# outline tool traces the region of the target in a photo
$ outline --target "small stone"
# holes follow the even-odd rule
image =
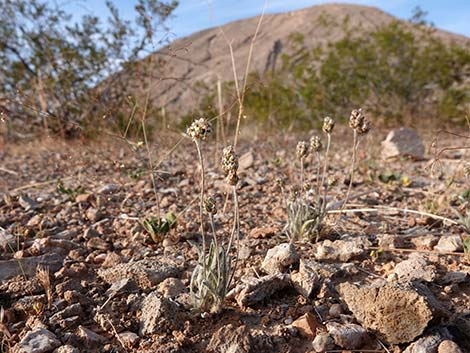
[[[89,221],[93,223],[97,222],[103,218],[103,215],[100,210],[99,210],[95,208],[89,208],[86,213],[86,217]]]
[[[87,248],[97,250],[106,251],[111,249],[111,244],[109,243],[105,240],[99,237],[94,237],[90,239],[89,239],[86,244]]]
[[[437,353],[439,345],[443,341],[443,337],[439,334],[435,334],[433,335],[425,336],[419,339],[415,342],[408,346],[402,353]],[[456,353],[453,350],[452,353]]]
[[[315,261],[300,259],[299,272],[292,274],[291,279],[295,289],[303,296],[308,300],[314,293],[314,292],[320,289],[324,279],[326,278],[330,278],[335,275],[338,271],[332,266],[327,264],[323,264]]]
[[[104,344],[107,340],[106,338],[83,326],[79,326],[77,333],[77,336],[81,337],[85,342],[85,344],[89,347],[94,347],[98,345]]]
[[[454,342],[450,340],[443,340],[439,345],[438,349],[438,353],[463,353],[463,352],[458,345]]]
[[[83,193],[85,194],[80,194],[76,196],[75,201],[75,202],[80,203],[89,203],[91,198],[92,198],[92,195],[88,193]]]
[[[334,241],[326,240],[318,244],[315,254],[316,259],[321,260],[327,260],[336,261],[347,262],[355,257],[362,255],[365,251],[365,248],[371,246],[371,244],[367,237],[361,236],[353,237],[342,240],[338,240]]]
[[[3,229],[0,229],[0,248],[5,249],[7,249],[10,245],[14,245],[16,240],[14,236],[10,233]]]
[[[41,353],[52,352],[56,348],[61,345],[55,334],[44,328],[38,328],[34,330],[29,332],[28,332],[18,344],[13,348],[13,352],[18,353]]]
[[[436,269],[434,265],[428,264],[425,258],[420,254],[412,254],[408,260],[403,261],[399,263],[395,266],[394,272],[397,276],[399,281],[403,281],[407,282],[415,280],[421,280],[431,282],[436,278]]]
[[[329,313],[330,317],[335,318],[341,317],[340,316],[342,313],[343,315],[343,310],[341,304],[332,304],[329,310]]]
[[[276,246],[268,251],[266,256],[261,266],[264,271],[268,274],[272,274],[283,273],[292,265],[299,261],[299,256],[296,249],[294,245],[289,243],[285,243]]]
[[[315,338],[317,329],[320,327],[319,323],[318,323],[313,315],[309,313],[307,313],[302,316],[294,321],[292,324],[292,326],[297,328],[301,336],[302,336],[308,339],[312,340]]]
[[[428,234],[430,235],[425,235],[416,237],[411,239],[411,242],[415,245],[416,249],[421,250],[432,250],[433,248],[437,243],[439,239],[439,237],[433,234]]]
[[[312,343],[313,348],[315,352],[320,353],[333,349],[335,345],[335,343],[332,337],[326,332],[321,332],[316,335],[315,338]]]
[[[463,283],[465,283],[469,281],[470,277],[469,273],[465,272],[454,271],[450,272],[447,272],[440,281],[444,284],[446,284],[457,285]]]
[[[114,252],[108,252],[104,261],[102,264],[102,267],[105,268],[110,268],[115,266],[121,263],[122,261],[121,256]]]
[[[396,130],[392,130],[387,136],[385,140],[381,143],[382,147],[381,154],[383,159],[385,159],[403,156],[404,157],[410,157],[414,159],[420,160],[424,158],[425,148],[421,138],[414,129],[402,127]]]
[[[243,171],[253,166],[254,162],[254,157],[252,152],[250,151],[240,156],[238,163],[239,163],[239,171]]]
[[[34,216],[27,222],[26,226],[29,227],[36,227],[40,224],[42,219],[42,215],[38,214]]]
[[[80,353],[78,349],[70,345],[65,345],[61,346],[52,352],[55,353]]]
[[[439,239],[438,243],[434,248],[434,250],[441,252],[462,252],[463,250],[463,242],[460,236],[458,235],[452,235],[448,236],[443,236]]]
[[[330,322],[326,324],[328,332],[334,340],[337,345],[343,348],[348,349],[357,349],[361,348],[368,339],[368,335],[366,330],[362,327],[356,324],[342,324],[335,322]]]
[[[247,327],[245,326],[236,327],[232,324],[229,324],[222,327],[214,333],[207,347],[207,352],[230,353],[246,353],[253,352],[253,339]]]
[[[19,197],[18,201],[21,207],[22,207],[26,210],[25,211],[33,210],[37,208],[38,208],[38,203],[34,200],[27,196],[23,195]]]
[[[0,283],[14,277],[23,275],[29,277],[35,276],[38,265],[47,266],[51,272],[55,272],[61,268],[63,264],[63,259],[60,255],[52,253],[44,255],[31,257],[24,257],[20,260],[16,259],[6,260],[0,261]],[[21,261],[21,266],[18,265],[18,261]]]
[[[274,227],[257,227],[253,229],[252,229],[249,234],[250,237],[256,239],[260,239],[268,238],[273,236],[278,232],[278,228]]]
[[[162,332],[168,329],[175,330],[178,324],[185,321],[181,317],[183,314],[174,302],[162,297],[159,293],[153,292],[146,296],[142,303],[139,332],[140,336],[150,335],[158,332]]]
[[[180,279],[171,277],[162,281],[158,286],[158,291],[165,297],[170,297],[174,298],[182,293],[187,291],[186,287]]]
[[[243,283],[234,288],[227,296],[229,298],[235,298],[240,307],[248,307],[262,301],[278,291],[282,290],[290,285],[290,276],[286,274],[277,274],[275,275],[270,275],[259,278],[244,279]]]
[[[118,336],[120,340],[127,348],[131,348],[135,346],[138,342],[140,338],[139,337],[137,334],[129,331],[124,331],[126,332],[119,333]]]
[[[107,184],[101,187],[97,190],[97,194],[101,194],[108,195],[114,193],[115,193],[120,190],[120,186],[116,184]]]

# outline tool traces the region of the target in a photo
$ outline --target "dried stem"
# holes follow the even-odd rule
[[[206,241],[204,229],[204,219],[203,215],[204,209],[204,205],[205,183],[205,172],[203,156],[199,144],[199,143],[196,139],[195,142],[198,154],[199,161],[201,169],[200,198],[200,229],[203,243],[202,247],[203,257],[205,257],[206,251]],[[204,277],[206,277],[206,264],[203,260],[203,265]]]

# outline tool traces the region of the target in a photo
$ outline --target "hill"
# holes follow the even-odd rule
[[[243,76],[250,45],[260,17],[246,19],[232,22],[223,26],[202,31],[177,40],[145,59],[158,63],[148,74],[149,80],[146,84],[150,85],[150,99],[155,106],[164,106],[170,111],[186,112],[196,107],[201,96],[201,86],[195,83],[202,83],[206,86],[213,88],[219,78],[222,82],[234,79],[228,42],[232,43],[238,78]],[[300,33],[304,38],[304,43],[308,48],[342,39],[347,28],[361,27],[368,32],[397,19],[378,8],[348,4],[325,4],[286,13],[265,15],[255,46],[251,67],[252,71],[262,72],[274,67],[280,60],[281,54],[287,50],[286,44],[292,33]],[[436,29],[435,35],[446,42],[468,43],[469,39],[463,36]],[[132,89],[143,88],[139,80]]]

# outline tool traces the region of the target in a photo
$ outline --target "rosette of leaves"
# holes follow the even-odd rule
[[[230,281],[231,274],[230,257],[226,252],[223,246],[218,245],[216,242],[212,242],[209,247],[209,251],[206,255],[201,248],[193,243],[198,252],[198,263],[193,272],[190,283],[190,294],[192,301],[199,310],[203,312],[218,313],[222,309],[222,305],[225,298]]]
[[[146,231],[151,237],[154,242],[158,244],[163,241],[165,235],[169,233],[169,231],[175,227],[177,222],[177,218],[175,214],[170,212],[163,217],[152,217],[146,218],[141,222],[143,227]]]
[[[322,207],[318,207],[305,201],[301,198],[296,198],[293,200],[288,202],[287,207],[287,223],[283,231],[292,239],[307,239],[311,240],[318,235],[321,229],[324,214]]]

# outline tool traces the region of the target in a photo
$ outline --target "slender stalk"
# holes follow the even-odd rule
[[[318,152],[316,152],[317,162],[317,175],[316,180],[317,178],[317,190],[316,194],[319,195],[320,195],[320,172],[321,168],[320,153]]]
[[[352,188],[353,178],[354,176],[356,159],[358,146],[359,144],[357,131],[355,130],[354,129],[353,148],[352,161],[350,174],[350,178],[347,192],[341,209],[344,209],[349,199],[350,193]]]
[[[233,268],[231,268],[231,273],[229,281],[227,283],[227,289],[229,288],[234,276],[238,263],[239,258],[240,236],[240,227],[239,210],[238,197],[236,188],[235,184],[232,189],[234,204],[234,215],[232,231],[226,253],[228,258],[230,251],[234,241],[236,241],[236,248],[235,263]]]
[[[301,158],[300,159],[300,165],[301,163],[300,170],[300,195],[302,195],[304,187],[304,157],[303,157]]]
[[[209,215],[211,227],[213,238],[214,243],[216,248],[216,255],[217,253],[216,259],[218,272],[217,279],[217,289],[219,288],[220,284],[220,280],[222,277],[221,269],[220,264],[219,252],[219,248],[217,239],[216,234],[214,220],[213,214],[209,213]]]
[[[204,229],[204,219],[203,215],[204,209],[204,204],[205,182],[205,175],[204,162],[201,150],[199,144],[196,139],[195,142],[198,154],[199,161],[201,168],[201,173],[200,196],[200,210],[199,214],[200,218],[200,229],[203,243],[202,248],[203,256],[205,259],[206,249],[206,241]],[[203,268],[204,278],[206,278],[206,264],[204,259],[203,264]]]

